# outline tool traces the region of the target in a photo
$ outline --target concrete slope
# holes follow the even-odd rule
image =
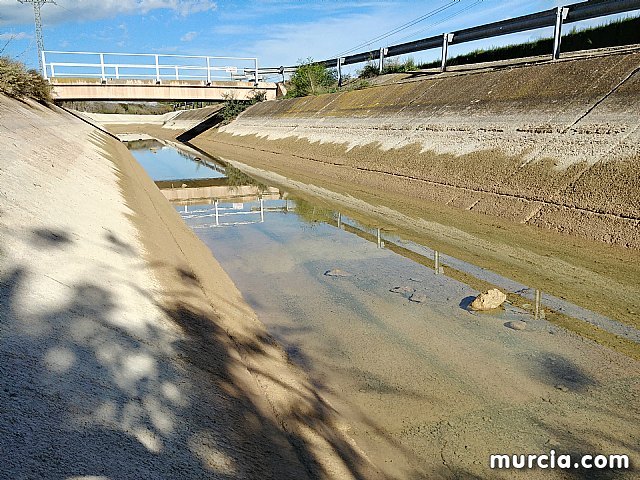
[[[285,354],[271,339],[207,248],[195,237],[122,144],[60,110],[0,97],[0,366],[0,454],[3,478],[113,478],[125,479],[348,478],[376,475],[305,377],[287,363]]]
[[[322,96],[260,103],[246,111],[232,124],[200,136],[214,142],[296,156],[311,175],[339,178],[372,190],[379,189],[478,212],[632,248],[640,248],[640,185],[637,181],[640,165],[640,52],[634,51],[602,56],[503,68],[497,70],[437,75],[420,80]]]

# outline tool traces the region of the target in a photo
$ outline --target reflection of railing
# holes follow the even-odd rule
[[[218,200],[214,200],[214,209],[200,209],[190,212],[186,204],[181,215],[183,219],[192,219],[215,218],[215,224],[200,224],[192,225],[192,228],[196,229],[211,228],[225,226],[243,225],[260,223],[264,223],[264,200],[259,198],[260,206],[259,210],[240,211],[236,208],[220,207]],[[221,222],[220,219],[224,217],[244,215],[255,215],[260,214],[260,219],[255,221]]]
[[[243,57],[224,57],[146,54],[83,52],[42,51],[42,61],[45,78],[74,77],[87,77],[98,78],[105,82],[107,78],[124,79],[152,79],[159,83],[163,80],[200,80],[209,83],[215,80],[257,80],[258,72],[258,59]],[[52,58],[62,59],[55,62]],[[70,58],[75,61],[65,61]]]

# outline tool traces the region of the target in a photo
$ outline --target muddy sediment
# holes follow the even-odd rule
[[[294,157],[311,178],[336,178],[362,188],[384,190],[532,225],[575,236],[635,249],[640,248],[640,186],[637,180],[640,173],[640,52],[633,52],[588,59],[578,59],[474,73],[452,75],[323,96],[261,103],[248,110],[229,126],[200,135],[193,144],[217,143],[277,154],[274,165],[287,163],[286,157]]]

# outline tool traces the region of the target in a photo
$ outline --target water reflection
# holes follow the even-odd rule
[[[259,230],[241,235],[266,235],[269,242],[274,242],[274,248],[291,248],[290,243],[278,229],[286,225],[302,230],[306,227],[324,232],[327,238],[317,238],[324,249],[331,244],[332,229],[355,235],[359,239],[374,243],[378,250],[387,250],[426,268],[433,274],[448,277],[467,285],[476,285],[477,291],[484,288],[477,285],[491,285],[508,293],[508,301],[522,313],[530,314],[532,320],[544,319],[547,314],[563,315],[591,323],[612,333],[640,343],[640,331],[556,297],[551,296],[490,271],[405,239],[380,225],[367,225],[352,219],[342,213],[301,198],[295,198],[277,188],[268,186],[231,166],[221,164],[210,158],[202,158],[187,154],[151,141],[143,141],[131,146],[138,159],[163,154],[179,165],[183,159],[191,164],[180,172],[197,170],[206,165],[207,174],[216,173],[219,177],[181,180],[180,176],[156,182],[167,199],[181,210],[186,222],[199,232],[222,226],[258,226]],[[143,161],[143,165],[155,180],[161,180],[157,162],[150,166]],[[285,222],[282,217],[294,212]],[[222,236],[219,241],[227,241]]]
[[[225,170],[195,154],[186,153],[165,145],[156,140],[143,140],[134,142],[128,142],[127,145],[132,154],[154,180],[159,181],[165,180],[169,181],[173,180],[178,184],[180,180],[193,179],[209,179],[226,177]]]

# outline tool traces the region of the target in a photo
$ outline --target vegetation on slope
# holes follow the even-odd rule
[[[220,111],[220,115],[223,117],[222,126],[229,123],[245,110],[251,106],[266,99],[266,92],[262,91],[255,91],[248,101],[236,99],[233,95],[226,95],[224,104]]]
[[[315,63],[310,57],[306,61],[302,62],[290,79],[287,85],[288,90],[287,97],[299,97],[333,92],[337,87],[337,73],[335,69],[328,69],[321,64]]]
[[[50,84],[36,71],[32,69],[28,70],[23,64],[7,57],[0,57],[0,92],[10,97],[19,99],[30,98],[44,104],[52,102]]]

